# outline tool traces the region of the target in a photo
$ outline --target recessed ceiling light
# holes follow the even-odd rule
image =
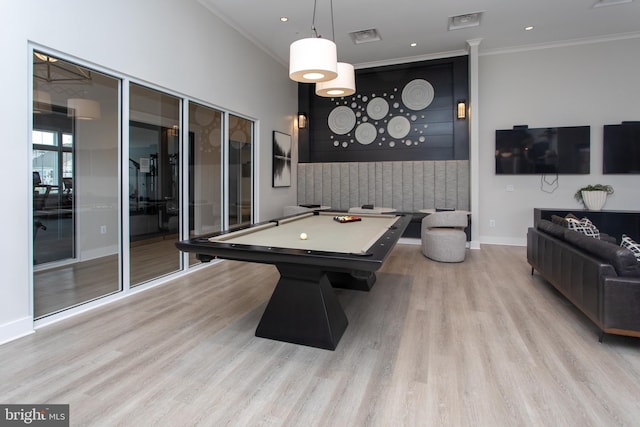
[[[413,42],[409,45],[412,47],[416,47],[417,45],[417,43],[415,42]]]
[[[284,16],[282,17],[280,17],[280,21],[282,22],[286,22],[288,21],[288,17]]]
[[[525,31],[530,31],[534,29],[534,26],[527,26],[525,27],[524,28]]]

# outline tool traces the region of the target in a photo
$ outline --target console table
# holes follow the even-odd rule
[[[581,219],[585,217],[589,219],[600,231],[616,238],[616,242],[620,243],[622,234],[626,234],[636,242],[640,241],[640,212],[636,211],[618,211],[608,210],[594,211],[582,209],[564,209],[542,208],[534,208],[534,226],[536,226],[540,219],[551,220],[551,216],[555,215],[563,217],[570,213]]]

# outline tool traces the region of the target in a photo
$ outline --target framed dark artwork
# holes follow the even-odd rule
[[[277,131],[273,131],[273,174],[272,187],[289,187],[291,184],[291,157],[292,143],[291,136]]]

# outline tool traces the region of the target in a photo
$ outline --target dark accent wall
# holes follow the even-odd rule
[[[299,111],[308,115],[308,127],[299,131],[298,152],[300,162],[404,161],[419,160],[469,160],[469,142],[468,119],[457,120],[455,113],[457,101],[462,99],[468,103],[468,56],[450,58],[357,70],[356,75],[356,94],[342,98],[327,98],[316,96],[314,84],[298,84]]]

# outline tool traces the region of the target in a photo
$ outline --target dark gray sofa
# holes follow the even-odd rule
[[[528,228],[527,239],[527,259],[532,268],[532,275],[536,271],[550,283],[601,329],[600,340],[607,334],[613,334],[640,337],[640,264],[635,258],[632,252],[613,243],[593,238],[546,220],[540,220],[536,227]]]

